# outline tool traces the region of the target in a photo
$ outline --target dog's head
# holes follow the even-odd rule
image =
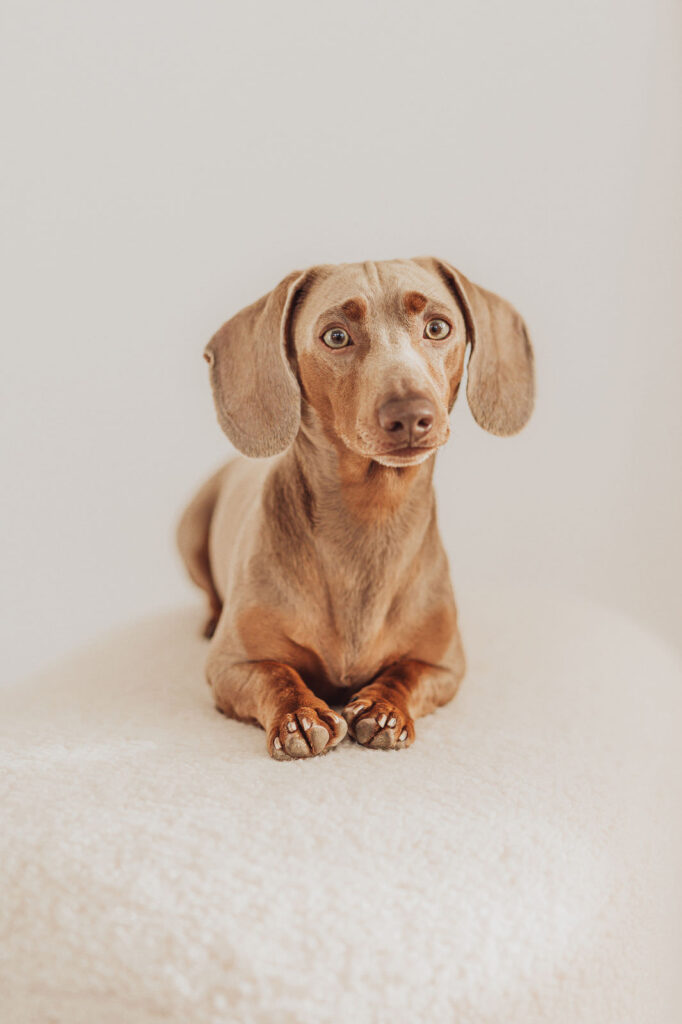
[[[322,430],[330,443],[388,466],[405,466],[423,461],[448,439],[450,414],[464,370],[466,347],[470,346],[466,398],[478,424],[497,435],[514,434],[524,426],[532,412],[534,391],[533,354],[523,319],[506,301],[473,284],[452,266],[432,257],[371,263],[318,266],[288,275],[272,292],[236,315],[219,330],[205,350],[220,425],[236,447],[248,456],[268,456],[286,450],[301,429],[301,420]]]

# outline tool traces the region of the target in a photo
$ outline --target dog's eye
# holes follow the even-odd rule
[[[350,337],[346,331],[337,327],[327,330],[322,336],[323,342],[329,347],[333,349],[338,349],[346,347],[352,344]]]
[[[445,338],[449,335],[451,329],[449,324],[444,320],[439,318],[435,318],[427,322],[424,333],[424,337],[434,340],[441,340]]]

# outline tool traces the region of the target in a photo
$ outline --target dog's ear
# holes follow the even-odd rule
[[[504,299],[472,283],[457,270],[446,262],[432,258],[420,258],[415,261],[437,273],[453,293],[464,315],[471,350],[468,366],[467,399],[476,422],[491,433],[501,436],[517,433],[528,422],[534,406],[534,359],[527,328],[519,313]]]
[[[309,275],[308,271],[295,271],[289,275],[268,294],[237,314],[219,329],[204,350],[204,357],[209,364],[211,385],[219,424],[232,442],[243,454],[253,457],[267,457],[284,451],[293,441],[299,429],[301,396],[296,377],[290,365],[288,356],[294,308]]]

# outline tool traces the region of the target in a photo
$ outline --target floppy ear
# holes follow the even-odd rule
[[[527,422],[532,412],[534,403],[534,365],[533,352],[525,323],[516,310],[502,298],[472,283],[457,270],[443,261],[431,259],[416,261],[424,265],[431,265],[454,294],[464,315],[471,349],[468,366],[467,399],[476,422],[491,433],[501,436],[517,433]]]
[[[253,457],[267,457],[284,451],[296,437],[300,422],[300,389],[289,362],[287,352],[290,323],[295,301],[308,272],[295,271],[278,284],[274,290],[237,314],[219,329],[204,350],[204,357],[209,364],[211,385],[219,424],[232,442],[243,454]]]

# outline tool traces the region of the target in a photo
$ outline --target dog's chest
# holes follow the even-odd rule
[[[357,522],[338,498],[326,511],[318,500],[312,522],[294,509],[272,502],[267,503],[258,543],[245,560],[245,575],[235,575],[238,612],[237,623],[246,658],[282,661],[296,668],[313,689],[323,690],[356,688],[374,677],[389,663],[414,654],[422,645],[418,637],[433,604],[434,591],[447,566],[440,553],[432,496],[417,494],[413,501],[389,516],[375,516],[376,521]]]
[[[319,590],[312,601],[307,595],[305,611],[298,619],[292,638],[296,644],[314,653],[319,665],[319,673],[329,685],[341,688],[353,687],[370,679],[386,664],[404,656],[408,642],[408,626],[405,597],[395,579],[395,569],[391,572],[376,559],[347,559],[345,563],[337,562],[328,567]]]

